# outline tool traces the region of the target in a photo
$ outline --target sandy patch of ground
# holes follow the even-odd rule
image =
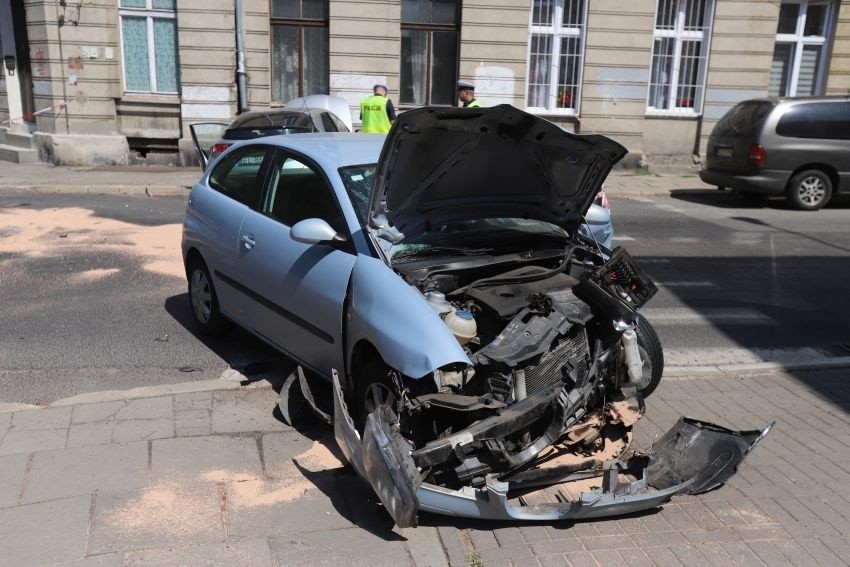
[[[81,251],[94,251],[116,252],[138,257],[144,269],[152,272],[181,278],[185,277],[180,251],[181,224],[153,226],[143,226],[116,220],[98,217],[90,210],[79,208],[54,208],[39,210],[24,208],[0,208],[0,251],[31,257],[72,254]],[[90,270],[74,276],[81,281],[93,281],[117,272],[119,268],[108,268],[101,270]]]

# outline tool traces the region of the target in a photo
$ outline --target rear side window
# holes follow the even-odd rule
[[[262,188],[263,165],[269,152],[268,147],[258,146],[251,146],[236,150],[222,158],[211,171],[208,182],[210,187],[223,194],[252,208],[256,208]]]
[[[780,119],[776,130],[778,135],[786,137],[829,139],[850,139],[850,101],[836,101],[834,102],[825,102],[798,104],[788,109]]]
[[[736,136],[747,137],[754,136],[763,123],[769,112],[774,107],[774,103],[766,101],[747,101],[738,104],[726,113],[715,126],[712,134],[719,136]]]
[[[301,128],[307,131],[313,130],[311,119],[309,115],[303,112],[281,111],[270,111],[266,112],[253,112],[245,114],[235,119],[229,129],[262,129],[267,128],[271,129],[282,128]]]

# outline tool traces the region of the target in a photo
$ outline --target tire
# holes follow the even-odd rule
[[[651,378],[648,384],[640,390],[642,394],[645,398],[652,394],[659,384],[662,378],[664,366],[664,359],[661,344],[656,332],[649,322],[644,317],[639,317],[636,329],[637,339],[638,345],[642,360],[644,361],[643,372],[650,374]]]
[[[822,171],[813,169],[803,171],[793,176],[789,182],[786,194],[794,208],[801,210],[818,210],[828,203],[832,195],[832,182],[829,176]]]
[[[394,412],[398,396],[395,386],[389,376],[390,368],[381,360],[376,360],[365,363],[358,373],[359,377],[356,388],[355,413],[355,425],[362,434],[368,415],[380,404],[390,405]]]
[[[207,267],[202,260],[196,259],[189,264],[187,270],[189,299],[193,317],[201,334],[208,336],[216,336],[221,334],[226,330],[227,322],[221,313],[215,289]]]

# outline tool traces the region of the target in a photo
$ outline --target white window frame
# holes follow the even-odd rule
[[[649,69],[650,73],[647,92],[646,105],[646,115],[699,117],[702,113],[707,80],[708,58],[710,51],[711,31],[713,27],[714,7],[714,0],[706,0],[703,17],[704,24],[702,29],[698,31],[685,29],[687,5],[691,0],[677,0],[677,13],[674,29],[661,29],[657,28],[658,14],[663,0],[656,0],[656,12],[653,25],[653,46],[650,59]],[[651,105],[652,75],[652,69],[655,58],[655,45],[656,39],[670,38],[675,39],[673,59],[673,65],[668,83],[670,91],[666,108],[659,108]],[[682,44],[686,41],[701,41],[700,61],[697,73],[696,98],[693,107],[682,107],[676,106],[677,96],[679,88],[679,75],[682,59]]]
[[[534,25],[534,7],[533,0],[529,19],[529,31],[527,49],[526,86],[524,96],[527,111],[531,113],[551,115],[576,116],[580,114],[580,107],[582,96],[583,74],[586,46],[586,36],[587,20],[590,0],[584,0],[582,7],[581,22],[579,26],[563,26],[563,13],[565,0],[553,0],[553,19],[554,25],[548,26]],[[553,37],[550,53],[550,72],[546,107],[537,107],[529,106],[529,99],[528,86],[531,70],[531,47],[533,35],[544,35]],[[561,41],[564,38],[574,38],[579,37],[581,41],[581,47],[575,98],[572,108],[560,108],[556,105],[559,73]]]
[[[161,95],[177,95],[179,91],[159,91],[157,83],[156,60],[154,37],[154,19],[176,19],[176,9],[155,9],[152,5],[153,0],[145,0],[145,8],[121,7],[119,2],[119,23],[118,27],[122,62],[122,86],[125,93]],[[122,18],[126,16],[130,17],[145,18],[146,22],[148,45],[148,59],[151,90],[131,90],[127,88],[126,81],[124,43]]]
[[[801,0],[797,1],[782,1],[780,6],[787,4],[799,4],[800,8],[798,13],[795,34],[776,34],[776,44],[788,44],[792,46],[794,54],[790,76],[788,82],[788,93],[778,95],[791,97],[796,96],[803,50],[805,46],[814,45],[822,47],[821,55],[823,63],[818,70],[814,79],[816,92],[822,92],[825,71],[828,67],[826,63],[828,56],[827,50],[828,46],[827,41],[828,35],[818,36],[804,36],[807,12],[810,5],[825,5],[827,9],[824,24],[824,33],[829,34],[832,29],[835,10],[835,3],[830,0]]]

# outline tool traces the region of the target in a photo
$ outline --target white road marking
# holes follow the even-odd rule
[[[718,323],[744,325],[759,325],[772,324],[773,320],[768,316],[754,309],[744,308],[711,308],[698,311],[690,308],[648,308],[640,311],[651,323],[661,325],[666,323],[704,325],[712,325]]]
[[[639,258],[638,261],[641,264],[647,263],[648,264],[658,263],[659,264],[668,264],[672,261],[667,258]]]
[[[716,283],[709,281],[671,281],[667,282],[656,282],[656,284],[661,286],[668,287],[716,287]]]
[[[763,348],[748,349],[740,347],[696,347],[694,348],[672,349],[664,349],[665,366],[713,366],[735,364],[755,364],[769,362],[784,364],[799,364],[823,359],[826,353],[817,349],[809,347]]]
[[[621,236],[615,235],[612,240],[619,241],[633,241],[636,239],[635,238],[628,236]]]
[[[702,239],[695,237],[670,237],[669,240],[670,242],[679,243],[696,243],[701,242]]]

